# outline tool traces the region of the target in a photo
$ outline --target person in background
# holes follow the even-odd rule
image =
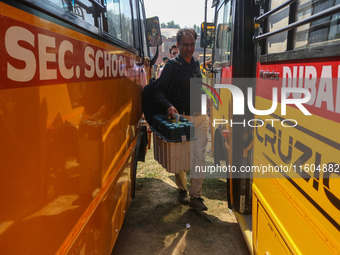
[[[179,51],[179,50],[176,44],[174,44],[170,46],[169,49],[169,53],[170,59],[171,59],[177,56],[177,55]]]
[[[169,58],[167,57],[163,57],[162,61],[163,59],[163,62],[158,66],[157,71],[157,78],[159,78],[166,63],[168,62]]]
[[[153,78],[155,80],[157,77],[157,69],[158,67],[155,63],[151,68],[151,78]]]
[[[169,49],[169,55],[170,59],[174,58],[178,54],[179,50],[176,44],[174,44],[170,46]],[[164,65],[158,69],[157,74],[157,78],[159,78],[162,72]],[[164,57],[163,60],[164,63],[164,59],[167,57]]]
[[[189,206],[197,210],[207,210],[202,198],[202,187],[204,180],[204,174],[194,172],[196,166],[205,166],[206,147],[208,142],[208,131],[209,125],[207,116],[200,113],[200,95],[197,101],[199,106],[193,109],[190,102],[190,93],[191,89],[190,82],[190,78],[202,78],[199,61],[192,56],[195,50],[195,44],[197,37],[197,33],[192,29],[180,29],[176,37],[179,54],[172,59],[168,61],[164,68],[158,83],[155,87],[154,92],[154,100],[167,111],[167,115],[174,119],[175,113],[180,114],[194,124],[196,140],[191,141],[193,146],[189,153],[192,160],[191,169],[191,185],[189,191],[190,200],[187,191],[187,185],[186,172],[182,171],[175,174],[176,182],[179,193],[179,202],[183,204],[189,204]]]

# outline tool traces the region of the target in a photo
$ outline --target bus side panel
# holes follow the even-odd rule
[[[101,198],[99,203],[93,203],[94,208],[85,212],[86,216],[81,224],[77,224],[73,232],[77,232],[80,234],[75,238],[72,234],[66,240],[57,253],[58,254],[87,254],[91,253],[106,254],[110,254],[118,236],[121,227],[128,208],[132,200],[130,192],[131,188],[131,157],[129,157],[118,175],[110,177],[108,182],[102,194],[97,195]],[[78,228],[82,228],[80,232]]]
[[[287,244],[285,243],[278,230],[271,219],[273,216],[270,217],[262,205],[259,201],[263,201],[262,198],[258,200],[260,196],[256,185],[253,185],[253,198],[254,198],[253,202],[258,202],[254,206],[256,209],[252,212],[255,212],[253,217],[256,217],[254,221],[256,228],[254,226],[254,236],[256,235],[262,242],[256,242],[255,249],[255,254],[292,254],[288,248]]]
[[[268,222],[259,222],[260,218],[265,221],[265,217],[259,217],[258,210],[254,212],[258,231],[261,224],[268,224],[270,220],[292,253],[313,254],[337,254],[340,249],[340,224],[339,220],[340,198],[339,158],[340,140],[338,133],[340,126],[340,117],[336,107],[329,107],[339,105],[338,89],[339,60],[328,58],[330,59],[319,59],[312,62],[302,62],[258,65],[258,78],[256,92],[256,109],[269,109],[272,104],[272,87],[280,88],[294,83],[296,87],[309,87],[313,95],[312,100],[307,104],[303,104],[312,115],[305,115],[299,108],[287,105],[287,115],[281,114],[281,93],[278,94],[278,105],[276,111],[268,116],[255,116],[264,122],[264,126],[256,126],[254,133],[254,167],[257,167],[263,171],[254,174],[254,184],[253,188],[258,200],[258,207],[262,207],[268,218]],[[274,80],[259,74],[262,70],[264,72],[269,69],[271,73],[279,73],[281,79]],[[258,233],[254,237],[255,248],[262,246],[261,242],[268,233]],[[283,171],[273,171],[270,165]],[[294,97],[299,98],[295,93]]]
[[[0,212],[0,247],[4,254],[53,254],[62,246],[64,252],[70,249],[78,236],[90,235],[93,241],[92,251],[97,250],[94,246],[99,244],[106,245],[104,249],[109,254],[123,220],[124,212],[131,200],[131,161],[136,145],[141,114],[141,86],[136,85],[135,55],[120,48],[110,45],[69,29],[63,26],[9,6],[0,2],[1,27],[0,60],[1,67],[0,96],[0,156],[1,172],[0,187],[2,208]],[[85,251],[91,253],[88,243]],[[107,232],[98,234],[99,229]],[[100,239],[106,233],[106,239]]]
[[[215,126],[213,127],[212,138],[211,136],[213,152],[215,156],[215,150],[218,152],[223,151],[227,151],[227,157],[222,159],[226,160],[227,165],[232,163],[232,129],[228,123],[229,123],[232,118],[232,95],[230,91],[226,89],[217,89],[222,102],[222,106],[219,101],[220,100],[216,100],[217,106],[212,104],[211,111],[211,120]],[[232,66],[227,67],[223,67],[220,74],[216,74],[221,76],[221,84],[232,84]],[[224,150],[221,146],[225,146]],[[221,121],[214,121],[216,119]],[[224,144],[221,143],[224,141]]]

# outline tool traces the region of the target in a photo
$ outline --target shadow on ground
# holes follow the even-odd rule
[[[205,197],[209,199],[214,199],[223,201],[227,201],[227,185],[225,179],[209,178],[205,178],[202,189]],[[187,173],[187,174],[188,190],[190,186],[190,173]],[[168,178],[172,180],[175,184],[175,176],[174,174],[168,177]]]
[[[249,254],[238,225],[233,214],[230,214],[227,207],[226,194],[226,181],[218,179],[206,179],[203,187],[203,191],[205,202],[209,209],[207,213],[201,214],[177,202],[177,191],[175,187],[173,175],[166,173],[164,169],[158,169],[166,174],[156,174],[151,178],[147,177],[137,178],[136,189],[136,196],[129,209],[123,225],[115,245],[112,255],[138,254],[220,254]],[[186,224],[190,224],[190,228],[186,229]]]

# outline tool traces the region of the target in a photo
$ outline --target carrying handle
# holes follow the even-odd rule
[[[174,114],[175,116],[175,122],[178,123],[180,119],[180,115],[176,113]]]

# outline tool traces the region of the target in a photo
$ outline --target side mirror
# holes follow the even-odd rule
[[[213,48],[214,44],[215,34],[215,27],[214,23],[203,22],[201,25],[201,36],[200,47],[203,48]]]
[[[219,24],[217,30],[216,48],[220,49],[224,47],[223,46],[222,40],[227,40],[228,36],[228,32],[229,33],[231,32],[231,28],[228,25],[224,24]]]
[[[160,25],[158,17],[154,17],[146,19],[146,33],[148,45],[150,47],[158,46],[162,44],[162,40],[161,36]]]

